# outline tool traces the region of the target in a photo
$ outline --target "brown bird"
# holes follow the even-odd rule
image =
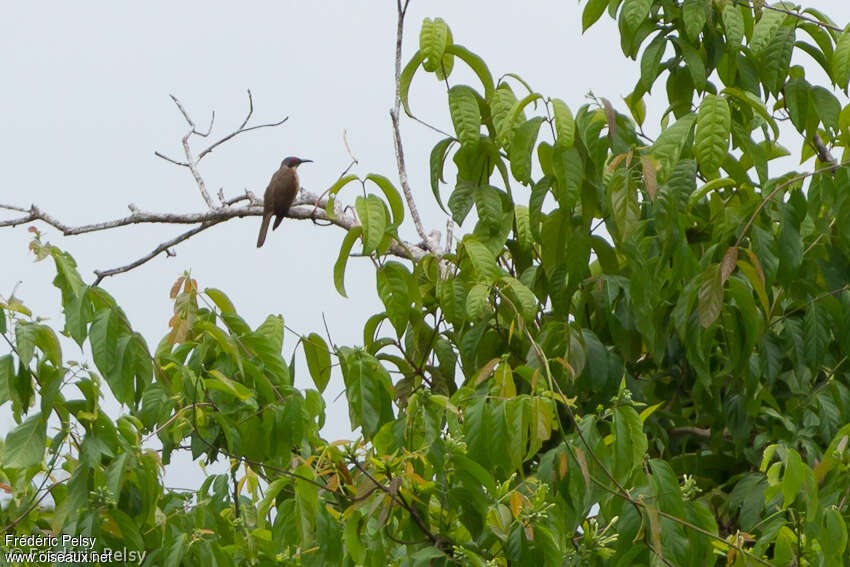
[[[259,249],[264,243],[272,216],[277,216],[271,230],[275,230],[280,224],[286,215],[300,188],[299,179],[297,173],[297,168],[300,164],[313,161],[296,157],[287,157],[282,162],[280,167],[273,175],[264,195],[264,212],[257,243]]]

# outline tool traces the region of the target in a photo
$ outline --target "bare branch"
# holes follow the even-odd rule
[[[155,156],[159,157],[169,162],[179,166],[188,167],[189,165],[188,163],[175,160],[167,156],[166,156],[158,151],[154,151]]]
[[[213,144],[201,152],[198,157],[198,161],[205,156],[213,151],[216,147],[240,134],[254,130],[265,128],[280,126],[288,120],[288,116],[276,122],[257,125],[246,128],[242,127],[226,136]]]
[[[169,95],[190,127],[182,139],[186,161],[179,161],[157,151],[154,155],[173,164],[189,169],[209,209],[205,211],[183,213],[143,211],[133,204],[128,205],[131,214],[120,218],[84,225],[69,225],[34,205],[27,208],[9,204],[0,204],[0,209],[25,214],[12,219],[0,220],[0,227],[11,227],[40,220],[69,236],[101,231],[132,225],[153,223],[181,225],[197,225],[173,238],[162,243],[149,253],[126,265],[106,270],[96,270],[95,286],[105,278],[127,272],[148,262],[161,254],[173,256],[172,247],[220,223],[236,217],[262,216],[264,203],[246,188],[243,194],[227,199],[222,189],[217,192],[219,204],[214,204],[197,166],[201,158],[220,145],[241,133],[260,128],[277,126],[284,123],[288,118],[272,123],[247,127],[253,113],[253,96],[248,90],[249,109],[238,129],[210,145],[196,159],[189,144],[191,136],[207,137],[213,129],[216,114],[212,114],[209,127],[206,132],[200,132],[183,104],[175,96]],[[325,222],[348,230],[360,224],[352,210],[337,208],[332,216],[327,215],[326,209],[328,201],[324,194],[316,195],[302,188],[287,216],[291,218]],[[402,258],[416,260],[424,256],[427,252],[438,248],[439,236],[432,235],[420,244],[397,240],[392,243],[388,252]],[[352,152],[344,131],[343,140],[351,161],[340,176],[345,175],[358,161]],[[401,156],[401,172],[404,186],[409,190]],[[410,204],[415,214],[415,207],[410,199]],[[396,139],[399,148],[401,139]]]
[[[30,210],[24,208],[13,205],[9,205],[0,203],[0,208],[5,209],[21,212],[27,213]]]
[[[409,185],[404,158],[404,153],[401,138],[399,123],[399,112],[401,104],[401,65],[404,19],[408,5],[408,0],[397,0],[397,9],[398,13],[397,26],[395,60],[395,91],[394,106],[390,113],[392,123],[396,158],[401,186],[417,232],[421,239],[428,246],[430,251],[436,254],[438,250],[431,248],[431,243],[425,231]]]
[[[836,160],[827,147],[818,133],[815,133],[812,140],[820,160],[822,162],[832,166],[836,165]]]
[[[212,226],[224,220],[224,219],[203,223],[199,226],[187,231],[176,237],[161,244],[150,253],[127,265],[102,271],[95,270],[96,278],[92,285],[97,286],[106,277],[108,277],[129,271],[147,262],[163,252],[168,252],[169,248]]]
[[[33,205],[26,216],[0,222],[0,227],[15,226],[34,221],[41,221],[59,230],[66,236],[78,235],[132,225],[153,223],[168,224],[195,224],[199,225],[157,246],[154,250],[135,261],[124,266],[96,272],[95,286],[104,278],[129,271],[164,253],[171,255],[170,248],[205,230],[229,219],[263,215],[262,203],[247,189],[244,194],[228,200],[223,206],[207,211],[195,213],[162,213],[142,211],[131,205],[132,213],[128,216],[108,221],[78,226],[70,226]],[[327,199],[302,189],[288,213],[288,217],[301,220],[324,221],[348,230],[359,224],[353,214],[338,210],[332,219],[326,214]],[[424,256],[427,251],[417,244],[401,241],[393,241],[388,252],[400,258],[416,260]],[[13,205],[0,205],[0,208],[18,211],[27,210]],[[232,206],[242,201],[248,201],[248,205]]]

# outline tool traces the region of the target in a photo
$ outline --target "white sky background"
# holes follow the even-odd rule
[[[245,134],[219,148],[200,163],[210,194],[222,187],[229,198],[249,189],[260,197],[282,158],[290,154],[316,161],[300,167],[302,186],[317,194],[331,185],[350,161],[342,141],[343,128],[359,164],[354,174],[381,173],[398,183],[389,115],[394,93],[395,0],[331,2],[279,2],[236,5],[218,2],[59,4],[5,3],[0,28],[0,133],[0,204],[36,205],[68,224],[86,224],[126,216],[129,202],[148,212],[199,212],[207,209],[188,170],[154,157],[155,149],[181,161],[186,124],[167,95],[176,95],[202,129],[216,110],[214,137],[228,133],[241,122],[247,109],[246,88],[254,92],[254,124],[290,117],[283,126]],[[351,258],[345,284],[350,299],[339,297],[332,284],[332,270],[344,231],[287,218],[261,249],[255,249],[260,217],[226,221],[178,246],[176,258],[158,257],[142,267],[100,284],[113,294],[152,349],[166,332],[173,305],[167,294],[174,280],[188,267],[201,286],[224,289],[248,323],[256,327],[270,313],[282,313],[287,325],[303,333],[323,332],[323,312],[336,344],[362,344],[362,323],[381,308],[370,261]],[[629,93],[639,76],[639,64],[622,56],[615,23],[606,15],[582,37],[580,19],[584,2],[547,0],[469,2],[413,0],[407,16],[404,63],[416,49],[422,18],[441,16],[452,29],[454,40],[481,56],[495,77],[515,71],[540,93],[564,99],[575,112],[590,91],[610,99],[619,111],[627,113],[621,97]],[[72,253],[88,283],[93,271],[127,264],[189,227],[141,225],[67,238],[48,225],[38,224],[46,240]],[[23,227],[0,229],[0,295],[7,298],[18,282],[17,296],[59,330],[63,323],[52,261],[34,263],[27,247],[31,235]],[[431,197],[428,168],[429,151],[441,136],[402,116],[402,130],[409,176],[427,230],[445,231],[445,217]],[[410,101],[415,115],[451,132],[444,85],[420,70],[412,83]],[[325,435],[327,439],[351,438],[346,402],[340,377],[336,374],[325,392],[329,405]],[[808,0],[803,5],[824,10],[841,26],[850,21],[850,1]],[[458,59],[450,83],[479,84]],[[650,104],[645,130],[654,137],[662,109]],[[170,474],[178,485],[194,485],[190,466]],[[312,384],[300,357],[295,382],[301,389]],[[288,360],[297,339],[286,333],[283,355]],[[7,410],[0,415],[0,434],[14,424]],[[419,240],[408,218],[401,234],[409,240]],[[79,352],[67,341],[63,355],[78,360]],[[810,80],[824,80],[806,57]],[[789,150],[798,155],[800,139],[791,137]],[[357,190],[351,186],[341,200],[352,202]],[[527,190],[513,185],[519,199],[527,199]],[[663,94],[663,77],[654,90]]]

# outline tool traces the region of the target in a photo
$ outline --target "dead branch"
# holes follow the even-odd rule
[[[169,95],[183,116],[190,128],[188,132],[182,137],[182,144],[186,160],[181,162],[156,151],[155,155],[175,165],[186,167],[190,170],[203,199],[211,210],[217,209],[206,188],[205,183],[198,169],[198,164],[202,158],[212,152],[215,148],[240,134],[261,128],[276,127],[287,121],[288,117],[276,122],[246,127],[253,114],[253,102],[252,93],[248,89],[249,109],[247,115],[238,128],[212,144],[198,154],[197,159],[193,153],[189,141],[192,136],[198,136],[206,139],[211,133],[214,125],[215,113],[213,110],[209,126],[206,132],[199,131],[193,120],[181,102],[173,95]]]
[[[34,205],[29,210],[13,205],[0,204],[0,208],[20,212],[27,212],[24,216],[0,222],[0,227],[11,227],[35,221],[41,221],[59,230],[66,236],[78,235],[132,225],[153,223],[166,224],[196,224],[200,225],[162,243],[149,253],[126,265],[106,270],[96,270],[95,286],[106,277],[124,273],[138,267],[163,253],[170,253],[170,248],[205,230],[229,219],[263,215],[262,202],[257,200],[251,192],[247,191],[243,194],[227,201],[224,206],[207,211],[192,213],[163,213],[142,211],[131,205],[131,215],[104,222],[75,226],[68,225]],[[287,216],[294,219],[326,222],[347,230],[359,224],[352,213],[341,210],[336,211],[332,219],[326,212],[327,200],[302,189]],[[389,252],[401,258],[416,260],[428,253],[422,246],[408,242],[398,241],[391,245]],[[249,201],[246,205],[232,206],[240,201]]]
[[[395,92],[394,105],[390,112],[393,130],[395,153],[401,186],[411,214],[417,233],[431,252],[438,254],[439,250],[432,247],[433,238],[429,238],[425,231],[415,203],[408,179],[404,158],[404,154],[399,125],[399,112],[401,104],[401,63],[404,20],[409,0],[397,0],[397,9],[398,13],[397,26],[395,60]]]
[[[133,204],[129,204],[130,215],[101,222],[79,225],[69,225],[34,204],[27,208],[12,204],[0,204],[0,209],[23,214],[11,219],[0,220],[0,229],[37,221],[42,222],[60,231],[67,237],[134,225],[154,223],[180,225],[197,225],[158,245],[148,253],[125,265],[105,270],[95,270],[96,278],[93,285],[98,285],[104,278],[127,272],[144,264],[163,253],[169,256],[175,255],[172,248],[182,242],[228,219],[263,215],[263,203],[251,191],[245,190],[243,194],[227,199],[222,188],[217,193],[219,204],[213,202],[198,168],[199,161],[220,145],[243,133],[262,128],[280,126],[287,118],[271,123],[248,126],[254,110],[252,93],[248,90],[249,109],[244,119],[237,129],[212,143],[195,157],[189,142],[194,135],[206,139],[214,128],[215,112],[211,117],[209,127],[204,131],[200,131],[180,100],[170,95],[189,127],[189,131],[181,138],[186,161],[180,161],[155,151],[156,156],[173,164],[190,170],[201,194],[208,207],[207,211],[179,213],[143,211]],[[351,208],[335,207],[333,215],[328,215],[326,192],[316,195],[302,188],[287,216],[291,218],[321,221],[348,230],[360,224]],[[430,238],[426,237],[418,244],[400,240],[394,241],[387,252],[401,258],[416,260],[439,247],[439,233],[431,233]],[[424,234],[407,182],[402,153],[399,153],[400,173],[409,205],[415,217],[418,233]],[[343,176],[357,163],[344,133],[343,141],[352,161],[344,171]],[[395,127],[397,151],[402,152],[396,111]]]

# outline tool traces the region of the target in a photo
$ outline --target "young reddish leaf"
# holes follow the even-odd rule
[[[711,264],[706,270],[703,275],[703,279],[698,294],[698,312],[700,325],[704,328],[708,328],[715,322],[719,315],[723,304],[723,285],[722,276],[719,264]]]
[[[738,246],[730,246],[724,254],[721,264],[721,282],[725,283],[735,268],[738,257]]]

